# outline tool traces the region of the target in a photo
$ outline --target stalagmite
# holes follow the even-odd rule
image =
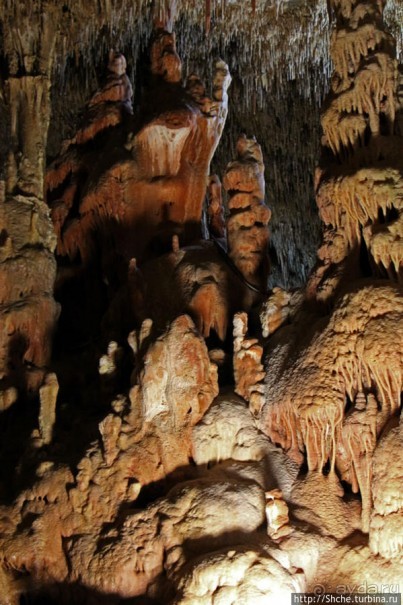
[[[108,346],[106,355],[102,356],[99,361],[99,375],[105,375],[112,376],[117,373],[120,359],[122,356],[122,350],[115,341],[111,341]]]
[[[248,282],[264,290],[266,286],[269,266],[268,255],[268,249],[269,231],[267,226],[272,214],[264,202],[265,188],[263,172],[264,168],[261,149],[254,138],[248,140],[244,134],[237,142],[237,160],[229,164],[223,182],[225,190],[229,192],[230,198],[228,202],[230,213],[227,222],[228,243],[229,255],[238,269]]]
[[[262,333],[265,338],[272,334],[287,321],[290,313],[290,301],[292,297],[291,293],[280,288],[276,287],[269,298],[263,303],[260,315],[260,319],[262,327]]]
[[[56,374],[52,373],[46,375],[44,383],[40,388],[39,393],[40,402],[39,423],[39,428],[40,436],[44,444],[47,445],[51,443],[53,435],[54,427],[56,420],[56,408],[57,398],[59,390],[59,386]]]
[[[234,317],[234,327],[233,331],[234,341],[234,355],[233,359],[235,387],[235,392],[241,396],[249,402],[252,413],[258,416],[264,403],[263,388],[264,390],[263,380],[265,375],[263,371],[262,359],[263,349],[258,343],[257,339],[251,339],[246,337],[248,329],[248,321],[246,313],[237,313]]]
[[[93,261],[97,248],[94,240],[101,236],[103,263],[110,283],[116,282],[116,272],[111,266],[135,256],[140,266],[150,246],[164,247],[173,235],[180,235],[185,243],[200,234],[200,223],[210,161],[219,141],[226,118],[228,107],[227,89],[231,80],[227,65],[217,60],[213,75],[213,98],[205,101],[201,108],[184,100],[184,89],[181,83],[181,62],[176,49],[174,33],[158,30],[155,34],[151,50],[151,72],[154,77],[143,97],[139,115],[140,123],[134,132],[128,132],[123,118],[130,110],[131,89],[125,73],[125,58],[121,55],[111,54],[109,66],[109,75],[104,88],[94,95],[89,104],[89,123],[67,144],[65,152],[52,163],[47,174],[48,197],[58,238],[58,253],[76,263],[79,257],[83,266]],[[111,144],[119,146],[113,165],[94,166],[89,142],[97,140],[97,133],[103,131],[105,126],[109,126],[106,141],[100,143],[106,148]],[[139,235],[134,239],[129,236],[131,229],[136,229]],[[165,97],[169,98],[169,107],[166,106]]]
[[[178,83],[181,81],[182,73],[182,67],[180,58],[176,50],[176,38],[174,33],[163,31],[157,31],[154,42],[152,46],[150,60],[151,58],[151,73],[156,76],[160,77],[167,82],[172,83]]]
[[[267,529],[269,536],[276,540],[277,540],[288,535],[292,530],[289,524],[289,514],[288,507],[282,496],[281,490],[273,490],[265,492],[266,503],[266,507]]]
[[[132,114],[132,100],[133,92],[131,84],[126,73],[127,64],[124,55],[111,49],[109,54],[109,58],[106,81],[103,87],[93,95],[88,103],[84,126],[77,133],[73,139],[65,141],[63,145],[63,150],[66,151],[73,145],[82,145],[93,139],[101,132],[106,129],[117,125],[121,123],[127,115]],[[51,170],[47,175],[47,183],[49,187],[53,187]]]
[[[119,444],[119,440],[122,424],[122,420],[119,415],[111,414],[100,423],[99,428],[102,439],[103,450],[105,463],[107,467],[111,467],[113,463],[117,458],[120,451]]]
[[[121,379],[122,375],[122,368],[123,350],[116,341],[111,341],[108,345],[106,354],[100,357],[98,365],[98,371],[100,378],[101,393],[105,401],[109,401]]]
[[[152,421],[158,414],[168,414],[171,422],[176,426],[181,427],[187,418],[191,424],[196,423],[202,416],[218,392],[217,382],[217,367],[210,362],[205,344],[195,331],[194,324],[188,316],[182,316],[173,322],[168,331],[151,346],[144,359],[144,366],[140,378],[141,389],[142,393],[140,403],[144,419],[148,422]]]

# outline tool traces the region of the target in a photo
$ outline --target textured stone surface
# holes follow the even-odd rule
[[[264,403],[264,386],[263,381],[265,376],[264,369],[262,362],[263,350],[257,339],[252,339],[247,337],[248,325],[248,318],[246,313],[237,313],[234,317],[234,353],[233,360],[234,370],[235,392],[241,396],[249,402],[252,413],[258,415]]]
[[[296,460],[301,460],[301,451],[306,451],[309,469],[321,471],[328,461],[333,469],[336,465],[343,479],[351,483],[354,491],[361,490],[367,527],[370,507],[371,461],[377,437],[389,418],[400,408],[402,347],[400,323],[403,309],[400,291],[393,286],[380,283],[367,286],[364,282],[361,288],[342,297],[331,316],[315,321],[307,332],[306,326],[312,319],[302,318],[298,328],[290,326],[274,335],[268,352],[265,400],[260,422],[261,429],[274,441],[289,451]],[[356,404],[349,409],[345,409],[347,400]],[[361,404],[361,393],[366,393]]]
[[[300,577],[291,575],[273,559],[265,553],[243,547],[226,550],[215,553],[188,566],[179,584],[179,594],[174,601],[175,604],[186,604],[209,605],[215,603],[255,603],[259,605],[267,604],[267,599],[285,599],[293,593],[303,591],[304,583]]]
[[[228,244],[229,255],[237,268],[248,282],[265,291],[267,282],[269,266],[268,253],[269,230],[267,226],[271,216],[271,212],[264,202],[265,192],[264,167],[261,149],[255,139],[247,139],[245,135],[239,138],[236,147],[237,159],[228,165],[224,178],[223,185],[229,196],[228,202],[229,214],[227,222]]]
[[[403,478],[403,469],[401,453],[402,435],[402,421],[398,426],[391,429],[380,441],[374,453],[372,492],[373,506],[370,525],[370,546],[373,553],[379,554],[387,560],[392,559],[402,560],[402,551],[403,547],[400,529],[403,517],[403,504],[400,486]]]
[[[218,393],[217,372],[217,367],[209,360],[207,348],[203,340],[197,332],[191,319],[187,316],[180,316],[171,325],[167,332],[153,343],[143,360],[143,368],[140,375],[141,396],[139,401],[145,421],[150,422],[160,414],[167,414],[174,427],[180,427],[186,423],[195,424],[199,421],[215,397]],[[132,398],[137,397],[134,392]],[[132,405],[139,405],[135,401]]]
[[[384,3],[344,3],[335,3],[336,27],[332,36],[331,52],[334,62],[334,71],[331,88],[322,116],[323,137],[322,142],[322,160],[315,176],[316,199],[321,217],[326,226],[322,245],[318,253],[318,264],[310,279],[307,292],[317,299],[327,301],[335,295],[340,285],[368,272],[363,262],[365,245],[368,253],[367,263],[372,264],[372,273],[385,275],[394,280],[401,280],[402,254],[400,250],[402,173],[401,154],[396,151],[402,146],[402,140],[395,123],[397,108],[398,73],[394,39],[385,29],[383,18]]]
[[[226,64],[220,60],[215,63],[213,78],[213,96],[200,107],[197,99],[186,93],[181,83],[181,63],[175,47],[175,38],[172,33],[157,31],[150,51],[152,79],[133,122],[124,119],[130,111],[131,88],[124,73],[124,57],[120,57],[118,68],[114,57],[109,67],[109,76],[103,89],[96,93],[88,105],[88,123],[75,137],[66,143],[67,150],[50,167],[47,174],[47,185],[53,219],[58,237],[58,253],[73,260],[79,257],[84,265],[91,263],[98,251],[95,240],[101,238],[101,255],[106,278],[112,283],[117,263],[127,262],[134,257],[144,260],[153,248],[165,249],[173,234],[179,234],[187,242],[200,233],[200,222],[210,161],[219,141],[227,113],[227,89],[231,80]],[[94,165],[92,149],[89,142],[99,140],[105,151],[111,144],[118,147],[108,160]],[[99,134],[112,126],[116,127],[105,134],[107,140],[100,141]],[[133,230],[138,234],[136,238],[130,237]]]
[[[229,71],[223,60],[215,61],[210,90],[196,73],[184,78],[172,26],[179,19],[180,44],[184,45],[184,1],[120,6],[119,2],[100,4],[87,28],[76,15],[86,15],[92,3],[40,4],[30,0],[11,13],[9,2],[0,8],[0,25],[4,25],[4,70],[10,111],[7,180],[1,190],[0,276],[2,364],[0,470],[0,600],[17,605],[18,601],[120,604],[124,599],[158,603],[260,603],[289,601],[291,591],[349,591],[371,585],[370,593],[401,578],[401,427],[398,422],[402,385],[401,208],[401,101],[392,40],[382,25],[383,2],[376,0],[329,0],[336,27],[332,40],[335,73],[323,112],[322,157],[314,185],[325,229],[317,265],[305,290],[291,291],[275,288],[266,297],[269,210],[264,203],[263,157],[254,137],[241,136],[222,182],[228,193],[227,231],[224,226],[225,204],[217,177],[209,177],[209,164],[226,120]],[[113,29],[106,79],[89,101],[47,174],[48,197],[57,237],[59,270],[58,291],[63,307],[53,359],[49,353],[57,309],[53,296],[55,237],[41,196],[50,105],[49,89],[75,38],[78,57],[95,58]],[[292,23],[304,30],[305,17],[319,33],[320,11],[305,3],[277,3],[269,8],[263,0],[243,7],[244,20],[251,26],[251,44],[259,37],[261,62],[247,44],[232,54],[253,73],[235,80],[234,110],[241,133],[242,107],[261,108],[262,90],[273,86],[272,72],[254,69],[270,61],[266,33],[274,43],[279,31],[268,26],[274,18],[287,28],[285,62],[290,80],[296,64],[309,64],[315,40],[306,35],[298,63],[286,59],[298,49]],[[298,216],[311,174],[301,175],[295,167],[305,150],[306,125],[295,81],[291,105],[273,110],[256,133],[266,149],[272,149],[268,179],[292,198],[288,207]],[[134,80],[119,47],[120,7],[127,21],[148,36],[147,14],[154,23],[149,69]],[[185,23],[202,14],[206,33],[200,52],[212,55],[223,15],[234,25],[239,3],[208,2],[191,8]],[[292,241],[305,241],[310,229],[280,241],[275,265],[296,264]],[[228,26],[219,48],[236,47],[240,36]],[[196,27],[185,51],[186,72],[191,70],[188,51],[200,40]],[[309,254],[305,249],[295,273],[303,276]],[[99,51],[90,51],[98,41],[85,37],[99,28]],[[199,240],[203,218],[206,239]],[[277,166],[293,167],[286,175]],[[78,85],[78,95],[91,86]]]

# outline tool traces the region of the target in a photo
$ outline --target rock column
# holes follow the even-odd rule
[[[336,20],[336,27],[331,39],[331,53],[334,65],[331,89],[322,114],[323,137],[321,162],[316,174],[316,197],[320,215],[325,225],[324,238],[318,253],[319,260],[308,285],[308,294],[320,301],[331,301],[341,284],[359,277],[372,275],[394,279],[402,277],[402,255],[399,241],[403,230],[403,219],[400,201],[403,193],[401,140],[395,120],[398,88],[398,74],[394,39],[385,29],[383,21],[384,1],[331,0],[330,6]]]
[[[53,253],[56,241],[48,210],[43,198],[47,135],[50,117],[50,78],[54,44],[57,28],[48,6],[45,12],[21,17],[20,26],[25,28],[17,38],[21,41],[17,49],[14,45],[16,37],[9,33],[4,40],[8,63],[5,86],[5,94],[10,114],[10,145],[4,192],[0,201],[0,222],[2,226],[0,246],[1,299],[0,304],[0,389],[8,389],[13,382],[24,388],[37,390],[43,378],[45,368],[50,358],[52,334],[58,315],[58,306],[52,297],[56,266]]]
[[[223,185],[229,196],[228,206],[230,213],[227,223],[228,249],[230,258],[248,283],[265,291],[269,269],[268,250],[269,233],[268,224],[271,216],[271,212],[264,202],[265,191],[264,166],[261,149],[255,139],[242,135],[239,139],[236,147],[237,159],[229,164],[223,181]]]

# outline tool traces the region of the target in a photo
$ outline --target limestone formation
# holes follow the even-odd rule
[[[174,601],[175,605],[190,605],[196,603],[204,603],[209,605],[214,603],[247,602],[262,605],[271,599],[281,602],[293,593],[302,591],[304,587],[303,579],[297,575],[290,574],[266,553],[237,547],[239,548],[221,550],[188,566],[179,585],[179,594]]]
[[[120,359],[122,356],[122,350],[115,341],[111,341],[108,346],[106,355],[102,356],[99,361],[99,374],[102,376],[113,376],[117,374]]]
[[[208,188],[208,195],[207,218],[208,228],[210,236],[217,238],[226,238],[225,212],[223,204],[221,184],[217,175],[214,175],[210,177]]]
[[[264,403],[264,387],[263,380],[265,376],[262,363],[263,348],[258,343],[257,339],[251,339],[246,337],[248,329],[248,321],[246,313],[237,313],[234,318],[234,358],[233,362],[234,368],[235,392],[243,397],[249,402],[252,413],[258,415]]]
[[[228,165],[223,184],[230,197],[228,203],[230,214],[227,222],[228,242],[229,255],[237,268],[248,282],[265,291],[268,273],[268,243],[269,237],[268,224],[272,214],[264,202],[265,191],[264,174],[264,167],[261,149],[254,138],[248,140],[244,134],[238,140],[236,149],[237,153],[237,160]]]
[[[300,298],[296,308],[288,310],[291,294],[274,291],[261,314],[263,333],[269,337],[265,400],[259,424],[275,443],[281,444],[295,460],[300,460],[305,452],[309,470],[323,472],[327,464],[331,474],[336,470],[341,478],[351,484],[353,492],[360,492],[362,501],[362,530],[368,534],[372,509],[373,461],[381,432],[400,408],[402,361],[402,344],[399,327],[401,316],[401,292],[398,286],[403,256],[400,243],[401,155],[395,153],[403,141],[394,127],[397,75],[393,39],[385,31],[382,19],[383,3],[331,2],[336,18],[336,28],[331,39],[335,70],[332,81],[332,88],[322,114],[323,136],[321,165],[316,175],[316,195],[320,213],[325,225],[323,242],[319,250],[319,261],[308,282],[304,301]],[[318,315],[318,304],[322,304],[322,314]],[[289,325],[279,329],[287,320]]]
[[[373,553],[379,554],[386,559],[401,559],[403,546],[400,528],[402,523],[403,515],[403,504],[401,491],[399,487],[402,481],[403,473],[401,453],[402,431],[402,420],[398,426],[393,428],[383,436],[374,454],[373,463],[373,478],[371,486],[373,506],[370,524],[370,546]]]
[[[361,509],[359,501],[347,502],[340,482],[334,473],[327,476],[320,472],[312,472],[307,475],[298,479],[294,484],[291,495],[289,499],[290,507],[293,511],[294,526],[305,523],[316,530],[316,532],[324,536],[330,536],[340,540],[346,539],[356,530],[361,528]],[[332,510],[332,516],[327,512]]]
[[[164,430],[161,421],[151,430],[139,422],[139,410],[132,409],[129,413],[120,417],[116,414],[108,415],[100,426],[101,440],[93,445],[78,465],[78,474],[74,478],[66,468],[55,468],[51,463],[42,463],[35,486],[21,493],[6,522],[2,522],[2,556],[6,565],[12,565],[14,570],[24,569],[30,573],[39,587],[49,580],[73,584],[78,581],[103,593],[129,597],[144,594],[149,586],[152,594],[164,589],[164,582],[152,588],[155,581],[162,578],[164,568],[179,595],[187,582],[187,570],[201,555],[214,562],[215,550],[225,548],[243,551],[248,547],[238,545],[245,531],[250,535],[258,530],[264,519],[264,489],[256,480],[253,469],[237,467],[202,472],[197,478],[181,482],[163,497],[141,510],[130,510],[131,500],[136,500],[148,484],[142,484],[142,477],[150,478],[150,463],[153,452],[157,473],[160,465],[157,461],[164,450],[171,462],[175,440],[170,430]],[[264,558],[277,579],[262,586],[259,577],[247,575],[239,590],[255,591],[259,586],[262,597],[277,589],[278,578],[282,578],[287,589],[303,585],[303,575],[295,577],[267,554]],[[112,523],[123,504],[129,507],[120,528],[113,529]],[[265,452],[273,460],[282,454],[266,441]],[[186,443],[179,431],[175,447],[185,452]],[[283,483],[284,488],[291,486],[296,473],[295,468]],[[40,515],[40,522],[32,522],[32,512]],[[64,556],[59,555],[61,539],[65,547]],[[244,463],[250,458],[245,449]],[[24,518],[29,530],[22,529]],[[207,539],[204,531],[208,526],[209,531]],[[231,505],[232,515],[226,514]]]
[[[132,393],[132,405],[140,405],[145,422],[153,421],[158,414],[166,414],[174,427],[180,427],[186,422],[196,424],[204,414],[214,398],[218,394],[217,369],[215,365],[210,362],[205,344],[202,339],[196,332],[194,324],[189,316],[180,316],[171,325],[169,331],[152,344],[143,361],[144,366],[141,372],[139,389]]]
[[[364,253],[368,256],[367,263],[374,265],[369,270],[396,280],[401,278],[402,251],[399,243],[401,235],[402,155],[395,150],[401,148],[402,140],[395,125],[398,79],[395,45],[393,38],[385,29],[383,18],[384,2],[366,2],[344,3],[334,2],[336,28],[332,36],[331,50],[334,66],[331,91],[322,115],[323,139],[322,161],[316,175],[316,197],[321,217],[326,226],[323,242],[318,254],[319,262],[310,279],[308,293],[319,300],[329,300],[346,280],[368,274],[364,264]]]
[[[219,141],[227,114],[227,90],[231,79],[226,65],[221,61],[216,62],[213,80],[213,98],[202,109],[186,95],[181,83],[181,63],[176,50],[174,34],[158,30],[151,49],[151,72],[154,78],[145,94],[136,119],[136,128],[131,130],[129,124],[122,123],[122,110],[128,111],[131,90],[124,71],[124,56],[114,54],[108,67],[110,75],[103,89],[95,95],[89,104],[89,111],[93,113],[92,126],[86,125],[69,144],[68,150],[50,166],[47,175],[47,189],[58,239],[58,253],[74,260],[79,256],[84,266],[94,260],[96,234],[105,234],[101,245],[101,253],[105,276],[111,284],[116,278],[115,263],[127,262],[134,257],[143,262],[150,248],[158,246],[163,250],[174,234],[180,234],[182,240],[186,242],[199,233],[202,210],[210,161]],[[114,125],[108,134],[106,147],[120,139],[124,142],[113,161],[102,165],[94,165],[92,153],[88,145],[101,131]],[[135,239],[129,236],[133,229],[139,234]]]
[[[244,281],[241,275],[234,270],[220,241],[197,240],[192,246],[174,246],[174,250],[142,265],[140,287],[137,291],[141,298],[130,295],[130,300],[134,301],[135,315],[139,322],[145,317],[145,312],[151,318],[158,329],[163,330],[167,323],[184,313],[191,316],[201,334],[206,338],[214,334],[222,341],[225,341],[234,314],[239,308],[249,310],[259,296]]]
[[[63,151],[66,152],[70,149],[70,155],[72,163],[74,162],[74,146],[80,146],[92,140],[100,133],[105,130],[121,123],[128,114],[132,114],[132,100],[133,92],[131,84],[126,72],[127,63],[124,55],[111,49],[109,54],[109,58],[106,81],[103,87],[93,95],[88,104],[85,119],[85,123],[73,139],[65,141],[63,145]],[[47,176],[47,183],[51,187],[52,171]]]
[[[56,419],[56,406],[59,386],[56,374],[53,373],[46,375],[44,382],[39,391],[40,404],[39,421],[39,428],[40,436],[46,446],[48,444],[52,441],[53,432]]]
[[[332,471],[337,467],[343,479],[352,484],[354,492],[360,489],[363,501],[363,523],[367,527],[371,501],[370,493],[372,458],[378,436],[388,420],[399,409],[402,386],[402,351],[401,328],[402,298],[393,286],[380,281],[343,296],[331,315],[315,321],[307,335],[305,325],[292,325],[274,335],[268,354],[269,371],[266,377],[265,401],[260,422],[262,429],[277,443],[289,451],[294,460],[301,460],[302,453],[306,452],[308,465],[311,471],[322,471],[328,462]],[[356,402],[351,410],[346,409],[346,401]],[[304,322],[313,321],[306,316]]]
[[[30,36],[20,36],[20,44],[16,53],[9,48],[5,95],[10,117],[8,133],[9,147],[6,170],[6,181],[0,184],[0,222],[1,226],[0,259],[1,266],[0,355],[0,391],[14,385],[21,391],[38,391],[51,356],[52,337],[58,315],[58,307],[53,298],[53,290],[56,268],[53,252],[56,244],[47,206],[44,202],[44,178],[47,136],[51,110],[50,101],[51,71],[56,31],[51,13]]]
[[[280,539],[288,535],[292,530],[289,524],[289,514],[288,507],[282,496],[282,491],[277,489],[269,491],[265,492],[266,504],[266,509],[267,529],[269,536],[276,540]]]
[[[260,314],[260,321],[262,328],[262,334],[265,339],[279,328],[288,322],[291,322],[299,308],[303,299],[303,293],[300,291],[291,292],[278,287],[274,287],[270,295],[262,304]]]
[[[263,433],[259,431],[245,401],[239,397],[232,394],[219,395],[202,419],[192,430],[192,449],[194,461],[199,465],[207,465],[214,468],[221,476],[242,475],[256,479],[265,491],[279,488],[288,501],[300,467],[293,461],[279,448],[274,445]]]
[[[397,54],[402,53],[398,0],[332,0],[328,1],[334,74],[329,82],[328,25],[323,1],[193,2],[187,0],[55,2],[8,0],[0,4],[0,135],[0,201],[0,605],[27,603],[132,603],[216,605],[286,603],[294,592],[398,592],[403,559],[401,483],[403,349],[402,246],[402,83],[393,36],[386,31],[383,14],[397,33]],[[316,241],[310,206],[311,179],[324,229],[316,266],[303,287]],[[313,180],[320,101],[329,84],[330,92],[322,107],[321,157]],[[271,212],[264,202],[267,190],[275,228],[269,238]],[[229,98],[230,70],[220,56],[228,59],[235,79]]]

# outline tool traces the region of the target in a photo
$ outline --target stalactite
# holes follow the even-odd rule
[[[381,210],[385,218],[393,209],[398,211],[403,184],[401,160],[394,150],[401,144],[399,136],[395,134],[396,98],[398,77],[394,40],[385,30],[383,22],[383,4],[372,5],[360,2],[350,6],[336,1],[332,4],[336,15],[336,28],[332,37],[331,51],[334,58],[335,69],[328,101],[321,117],[324,134],[321,166],[317,173],[316,197],[321,217],[327,227],[324,240],[319,252],[319,262],[310,279],[309,294],[322,300],[329,300],[343,281],[359,276],[361,270],[356,252],[363,239],[369,253],[374,253],[373,263],[386,270],[392,279],[401,279],[403,259],[392,245],[389,252],[381,243],[385,239],[391,243],[399,228],[399,221],[386,219],[387,225],[380,225],[378,214]],[[392,261],[396,275],[389,269]]]
[[[322,471],[328,462],[332,472],[337,470],[342,479],[350,483],[354,492],[360,492],[362,499],[362,528],[368,533],[371,507],[371,479],[372,459],[379,437],[388,421],[398,412],[403,384],[401,323],[403,307],[399,289],[393,285],[375,281],[339,298],[333,312],[324,320],[319,320],[311,327],[315,336],[308,346],[301,346],[302,332],[293,333],[292,329],[285,333],[292,342],[277,339],[267,359],[265,401],[259,422],[265,433],[287,450],[293,459],[300,462],[305,452],[309,471]],[[347,402],[352,402],[354,407],[348,409]],[[263,329],[267,319],[263,313]],[[311,321],[305,317],[303,323]]]
[[[278,251],[278,264],[273,273],[274,279],[284,287],[302,284],[315,260],[315,242],[319,230],[317,226],[306,233],[304,217],[308,214],[313,222],[317,218],[312,208],[311,166],[315,164],[317,153],[316,144],[317,118],[312,106],[320,104],[328,87],[330,67],[328,47],[328,20],[324,0],[313,3],[302,0],[299,6],[269,1],[257,2],[252,27],[250,5],[246,14],[239,2],[226,3],[223,15],[214,3],[214,24],[206,45],[204,25],[205,2],[178,0],[176,26],[178,49],[183,58],[184,76],[196,70],[203,81],[211,81],[211,68],[207,53],[224,56],[242,86],[232,91],[233,102],[237,109],[237,132],[248,125],[250,132],[262,132],[262,143],[269,147],[266,161],[276,165],[281,172],[292,172],[292,179],[279,179],[274,190],[270,174],[267,183],[268,198],[273,211],[272,230],[272,244]],[[52,119],[48,150],[51,158],[58,154],[61,140],[73,137],[81,109],[88,98],[99,85],[99,78],[104,72],[105,55],[112,46],[125,52],[128,63],[128,75],[132,82],[136,81],[138,60],[151,35],[153,19],[151,1],[133,1],[124,4],[119,0],[111,4],[111,22],[104,22],[96,9],[91,11],[84,3],[65,2],[68,9],[60,15],[60,35],[57,39],[54,68],[56,84],[52,91]],[[270,109],[272,122],[263,134],[262,113],[274,103],[275,109]],[[221,151],[223,167],[230,160],[234,146],[223,145]],[[288,99],[302,97],[307,110],[297,117],[302,103],[295,103],[287,110]],[[289,213],[282,205],[295,199],[305,200]],[[274,157],[283,144],[291,145],[285,157]],[[312,154],[307,166],[299,151],[301,146]],[[251,114],[254,97],[260,120]],[[271,133],[274,128],[280,141],[278,145]],[[126,23],[136,23],[135,30],[126,28]],[[284,39],[292,39],[292,44],[284,45]],[[305,256],[300,253],[301,248],[309,250]],[[250,63],[257,67],[252,73],[249,67]],[[237,48],[236,54],[231,51],[232,43]],[[394,20],[394,7],[390,14]]]

